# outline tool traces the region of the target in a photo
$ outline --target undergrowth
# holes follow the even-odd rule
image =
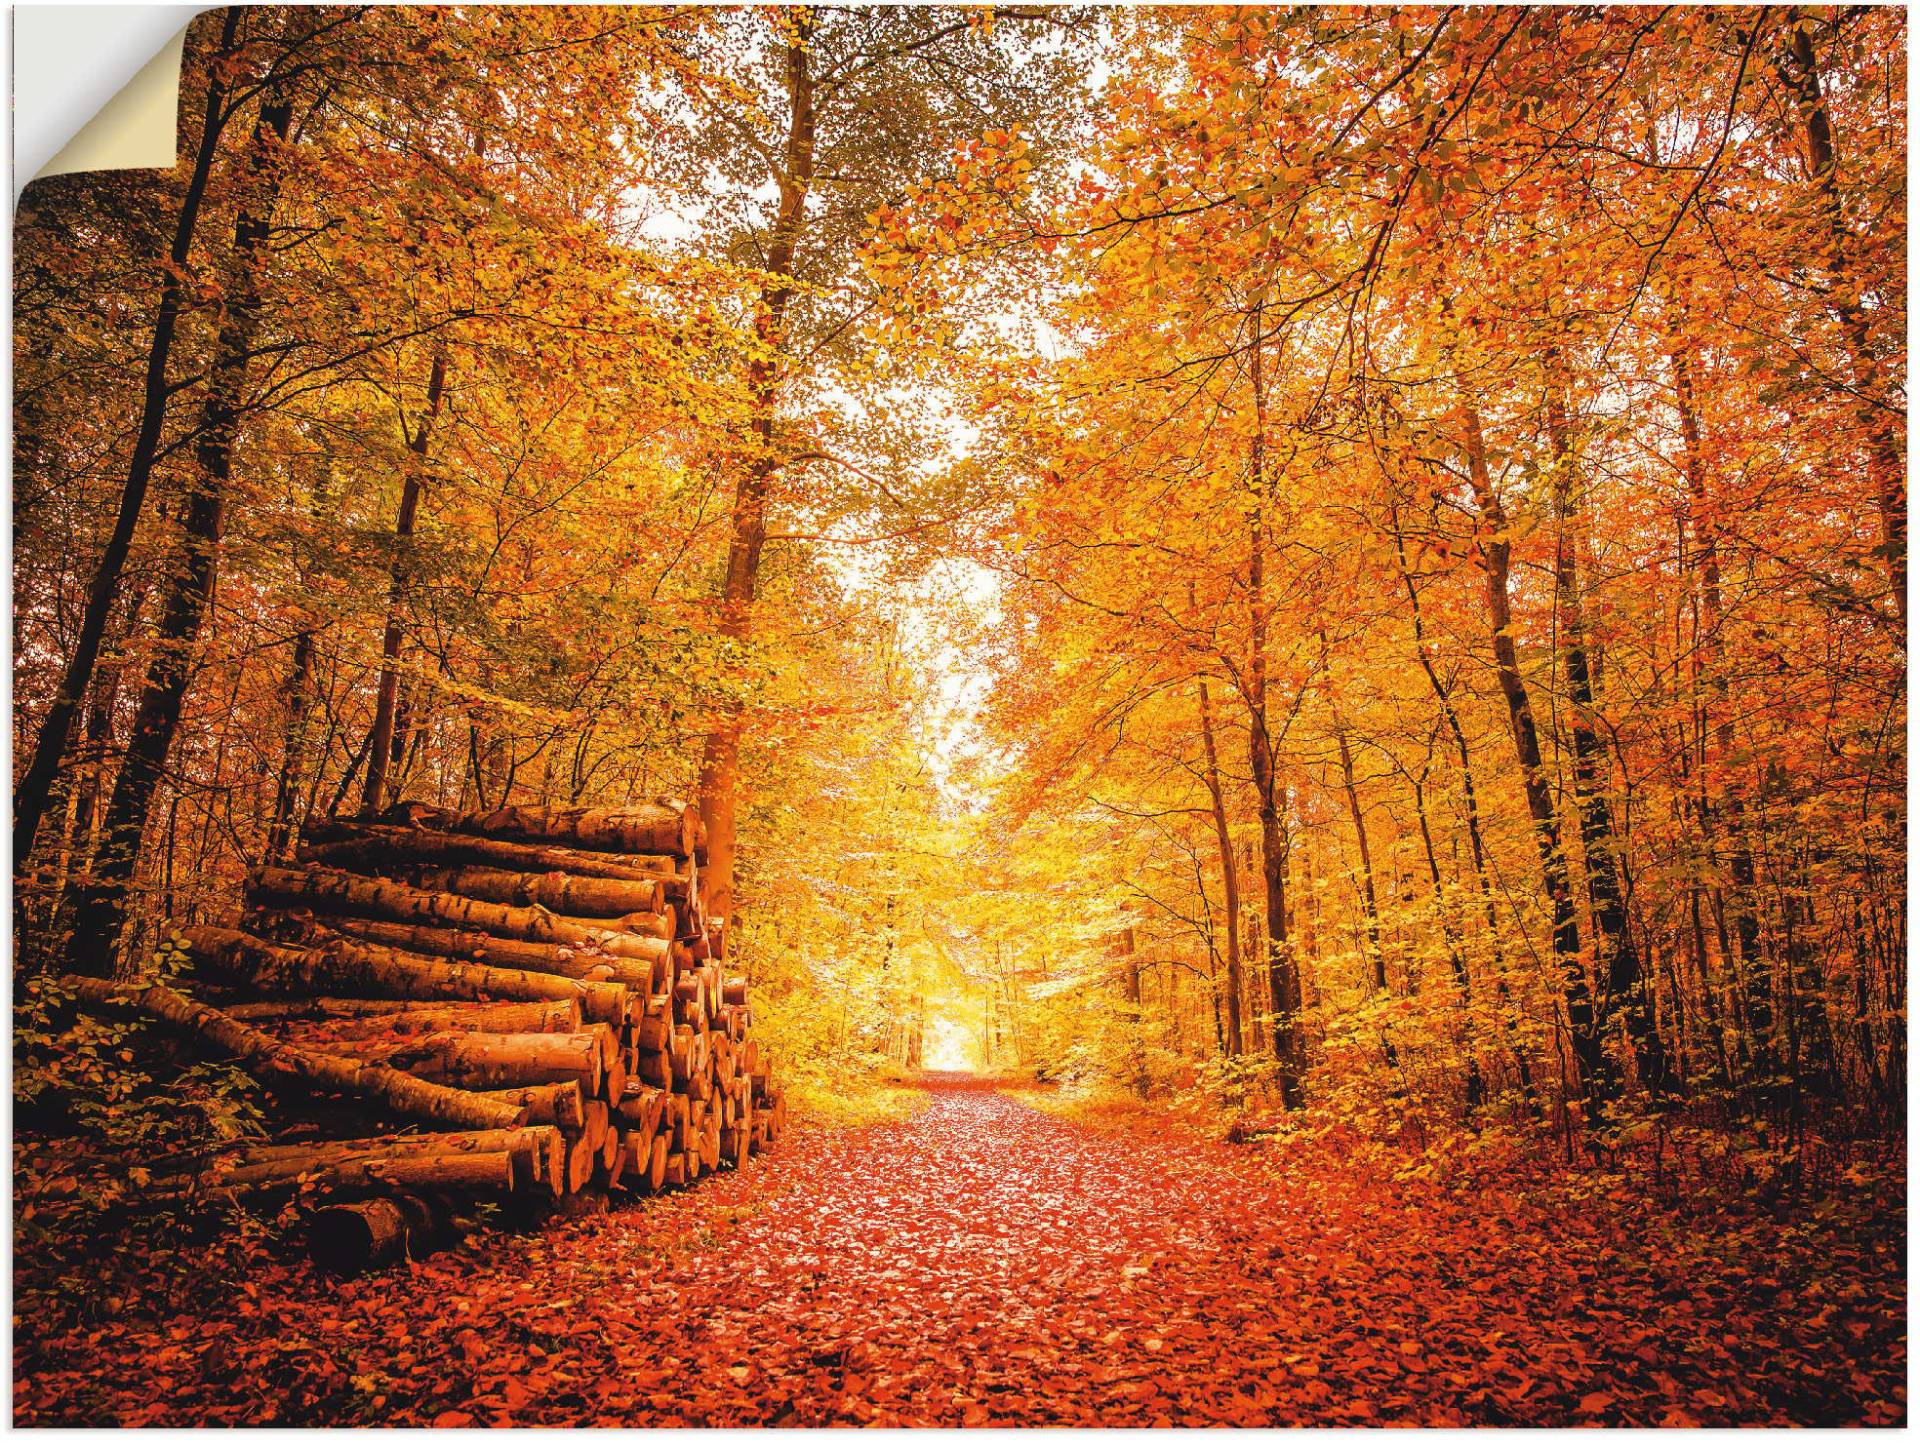
[[[897,1079],[880,1076],[854,1077],[798,1077],[790,1075],[786,1084],[789,1103],[802,1120],[830,1127],[860,1127],[908,1120],[929,1105],[925,1091]]]

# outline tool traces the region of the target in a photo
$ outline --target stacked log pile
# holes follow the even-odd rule
[[[197,927],[187,932],[199,1001],[165,987],[76,983],[84,1001],[131,1006],[209,1042],[309,1106],[274,1141],[240,1148],[157,1179],[156,1189],[237,1197],[295,1192],[310,1202],[313,1252],[332,1265],[359,1266],[404,1254],[445,1231],[463,1199],[511,1199],[516,1211],[563,1206],[584,1195],[651,1193],[742,1164],[779,1138],[787,1112],[769,1058],[751,1034],[745,980],[724,973],[722,929],[704,918],[698,893],[698,814],[682,805],[455,814],[408,803],[373,822],[328,821],[308,828],[295,867],[264,867],[252,874],[241,928]]]

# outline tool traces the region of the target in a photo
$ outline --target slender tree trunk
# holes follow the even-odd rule
[[[153,794],[163,776],[193,672],[196,647],[213,596],[224,512],[251,354],[260,321],[258,260],[269,229],[279,186],[278,155],[290,128],[292,101],[284,87],[276,85],[261,103],[245,168],[249,191],[237,214],[224,318],[219,329],[194,453],[195,475],[183,525],[182,569],[166,599],[158,629],[159,649],[149,669],[107,815],[100,852],[90,883],[79,895],[75,915],[75,964],[82,969],[112,969],[126,920],[129,891]]]
[[[749,364],[753,442],[736,495],[718,629],[730,641],[750,637],[770,489],[781,463],[774,444],[785,337],[784,318],[791,296],[796,248],[803,230],[814,165],[814,79],[805,33],[810,23],[802,10],[801,34],[787,49],[787,84],[790,109],[783,170],[775,177],[780,195],[764,268],[774,279],[762,295],[755,328],[765,354]],[[726,921],[733,911],[737,808],[741,789],[739,755],[744,713],[738,704],[726,708],[706,740],[699,783],[701,809],[707,835],[707,854],[701,875],[708,915]]]
[[[1460,998],[1462,1018],[1462,1050],[1465,1061],[1465,1110],[1469,1118],[1480,1108],[1484,1099],[1484,1084],[1476,1048],[1472,1014],[1473,994],[1469,970],[1450,916],[1428,815],[1423,774],[1412,782],[1416,816],[1436,909],[1447,951],[1450,969]]]
[[[1245,1050],[1242,1014],[1243,977],[1240,932],[1240,903],[1238,871],[1232,845],[1219,771],[1209,692],[1205,677],[1198,679],[1198,701],[1206,769],[1204,780],[1209,794],[1222,873],[1226,927],[1227,996],[1226,1041],[1228,1055],[1238,1056]]]
[[[295,826],[295,814],[304,754],[307,712],[314,653],[314,630],[309,626],[297,633],[288,679],[285,723],[282,740],[282,754],[263,860],[271,863],[283,860],[288,852]]]
[[[1555,575],[1564,667],[1570,703],[1575,800],[1579,811],[1590,902],[1606,990],[1593,1011],[1591,1049],[1601,1048],[1600,1033],[1617,1007],[1624,1016],[1643,1084],[1656,1093],[1668,1092],[1673,1082],[1668,1054],[1653,1017],[1650,980],[1646,977],[1628,923],[1621,854],[1606,791],[1604,743],[1598,734],[1574,531],[1581,517],[1578,475],[1556,358],[1545,409],[1553,458],[1553,495],[1556,517]]]
[[[120,671],[118,664],[105,664],[96,669],[85,730],[84,776],[80,786],[76,820],[76,855],[73,870],[82,874],[90,872],[104,818],[104,804],[110,794],[112,734],[112,714],[118,698]]]
[[[1700,579],[1703,616],[1699,646],[1715,717],[1712,729],[1723,788],[1721,802],[1732,887],[1732,923],[1739,954],[1734,958],[1754,1071],[1761,1077],[1771,1076],[1776,1066],[1773,1056],[1774,1021],[1770,967],[1761,950],[1754,860],[1746,834],[1745,801],[1741,781],[1728,760],[1734,751],[1735,738],[1722,653],[1723,600],[1719,554],[1719,531],[1708,486],[1702,435],[1694,392],[1691,359],[1678,337],[1670,353],[1683,445],[1683,469],[1687,484],[1686,518]],[[1711,829],[1712,817],[1703,802],[1703,820]]]
[[[202,127],[194,165],[184,193],[167,262],[161,268],[160,301],[148,357],[140,420],[113,530],[93,576],[74,651],[37,736],[32,756],[16,791],[13,846],[15,877],[25,874],[79,706],[90,685],[114,599],[149,487],[171,393],[167,375],[182,302],[182,291],[213,161],[229,112],[228,64],[233,52],[243,7],[235,6],[224,12],[221,36],[210,64]]]
[[[1497,997],[1503,1011],[1509,1048],[1525,1098],[1532,1110],[1538,1110],[1530,1062],[1519,1042],[1507,988],[1505,959],[1499,936],[1498,914],[1485,846],[1471,751],[1448,685],[1442,682],[1428,650],[1420,595],[1409,564],[1396,501],[1390,512],[1400,574],[1408,597],[1417,660],[1428,681],[1452,739],[1459,770],[1472,864],[1488,938]]]
[[[1510,602],[1511,525],[1489,475],[1478,411],[1464,402],[1461,411],[1470,481],[1486,532],[1480,544],[1486,582],[1489,626],[1498,681],[1506,706],[1552,917],[1552,944],[1561,962],[1569,1030],[1579,1070],[1579,1083],[1603,1096],[1618,1090],[1617,1069],[1601,1044],[1583,958],[1576,910],[1554,800],[1543,763],[1530,698],[1520,673]]]
[[[1359,795],[1347,728],[1336,703],[1331,708],[1344,793],[1355,834],[1360,864],[1363,937],[1370,989],[1376,998],[1390,994],[1383,945],[1371,844]],[[1383,1054],[1390,1069],[1398,1075],[1400,1064],[1396,1048],[1384,1018],[1379,1032]],[[1322,671],[1331,674],[1327,661],[1328,647],[1324,629],[1319,632]]]
[[[1775,65],[1801,111],[1809,177],[1827,224],[1827,242],[1817,258],[1828,275],[1827,295],[1846,341],[1847,357],[1868,453],[1870,480],[1879,517],[1891,589],[1902,627],[1906,623],[1907,511],[1902,417],[1887,400],[1880,362],[1874,353],[1868,313],[1854,270],[1852,239],[1837,186],[1837,156],[1829,109],[1825,101],[1819,66],[1809,31],[1812,17],[1796,12],[1791,20],[1782,52]]]
[[[1261,832],[1271,1036],[1283,1106],[1294,1109],[1304,1104],[1305,1059],[1301,1031],[1302,993],[1297,963],[1291,950],[1287,919],[1286,874],[1289,846],[1269,724],[1266,648],[1270,603],[1266,593],[1265,570],[1271,500],[1265,441],[1265,392],[1261,338],[1262,307],[1253,308],[1254,343],[1249,364],[1255,424],[1250,447],[1251,480],[1255,501],[1250,527],[1249,588],[1250,630],[1246,695],[1251,769],[1256,791]]]
[[[1364,931],[1370,983],[1375,993],[1386,993],[1389,987],[1382,941],[1372,852],[1363,809],[1359,798],[1351,749],[1346,729],[1336,716],[1335,724],[1337,748],[1341,769],[1343,788],[1355,834],[1361,868],[1361,893]]]
[[[387,803],[387,782],[395,744],[395,713],[399,679],[398,661],[403,641],[403,625],[412,572],[411,551],[421,493],[424,485],[427,450],[443,401],[447,362],[444,350],[435,353],[431,364],[424,415],[407,444],[409,456],[397,518],[375,714],[369,738],[360,812],[363,817],[375,817]]]

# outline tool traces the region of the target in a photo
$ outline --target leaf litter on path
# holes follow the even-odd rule
[[[229,1307],[165,1318],[129,1311],[81,1335],[37,1336],[22,1318],[16,1343],[16,1424],[201,1423],[520,1425],[1092,1425],[1896,1423],[1904,1419],[1904,1287],[1897,1238],[1845,1240],[1782,1223],[1765,1259],[1713,1242],[1679,1249],[1657,1210],[1553,1207],[1516,1189],[1459,1193],[1394,1179],[1332,1154],[1286,1159],[1147,1129],[1105,1133],[1040,1113],[984,1086],[933,1084],[930,1106],[909,1120],[855,1131],[803,1130],[757,1166],[683,1193],[519,1236],[494,1235],[402,1269],[342,1282],[289,1262],[257,1274]]]

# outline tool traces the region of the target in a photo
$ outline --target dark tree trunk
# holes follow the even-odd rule
[[[1243,972],[1240,933],[1240,893],[1238,871],[1232,846],[1219,771],[1209,692],[1205,678],[1198,681],[1198,701],[1206,769],[1204,779],[1210,800],[1223,879],[1224,907],[1226,918],[1227,1003],[1225,1049],[1230,1056],[1238,1056],[1245,1050],[1242,1011]]]
[[[773,279],[762,294],[755,330],[766,354],[749,363],[753,449],[746,458],[736,497],[719,620],[719,633],[732,640],[750,636],[770,490],[781,461],[773,448],[778,396],[785,342],[785,315],[791,298],[796,249],[805,225],[806,203],[812,187],[815,158],[814,76],[804,33],[787,47],[787,86],[790,107],[784,161],[774,178],[780,195],[764,268]],[[700,804],[708,838],[702,876],[708,914],[725,922],[733,913],[736,814],[740,789],[739,749],[744,719],[737,705],[725,711],[706,740],[699,781]]]
[[[409,456],[397,518],[375,714],[366,750],[367,764],[360,811],[362,817],[375,817],[386,804],[387,781],[395,740],[395,714],[399,676],[397,664],[403,640],[403,623],[412,570],[411,546],[424,479],[427,448],[441,408],[445,385],[446,353],[436,352],[431,365],[425,413],[408,443]]]
[[[1520,671],[1513,632],[1510,593],[1511,550],[1509,521],[1489,475],[1478,413],[1470,404],[1461,407],[1470,482],[1486,529],[1480,545],[1487,590],[1488,619],[1498,681],[1507,710],[1553,922],[1552,944],[1563,969],[1567,1014],[1581,1084],[1603,1096],[1618,1090],[1618,1070],[1601,1044],[1583,958],[1576,910],[1554,799],[1543,764],[1530,698]]]
[[[194,652],[213,595],[224,510],[250,358],[260,319],[258,256],[267,234],[278,189],[277,151],[288,135],[292,98],[277,85],[261,105],[247,162],[249,192],[237,215],[226,312],[219,330],[194,454],[195,476],[183,525],[182,566],[167,595],[158,630],[159,649],[147,675],[127,750],[108,809],[99,856],[89,883],[79,894],[75,914],[75,963],[83,970],[112,969],[126,920],[128,895],[153,795],[164,773],[194,667]]]
[[[1266,653],[1269,607],[1265,581],[1268,516],[1270,501],[1265,438],[1265,390],[1261,339],[1262,309],[1256,305],[1253,314],[1254,343],[1249,370],[1255,419],[1249,461],[1256,504],[1250,527],[1249,587],[1250,629],[1246,692],[1251,770],[1256,791],[1261,834],[1271,1038],[1283,1104],[1292,1109],[1304,1105],[1305,1058],[1301,1031],[1303,998],[1297,962],[1291,950],[1287,914],[1286,872],[1290,847],[1269,724]]]
[[[308,627],[297,634],[288,681],[287,710],[282,742],[282,754],[263,860],[269,863],[282,861],[288,853],[295,826],[295,815],[305,743],[306,721],[314,651],[314,631]]]
[[[74,651],[36,739],[33,753],[16,791],[13,845],[15,877],[25,874],[78,709],[89,688],[116,593],[148,491],[170,397],[167,373],[182,304],[182,289],[213,162],[229,112],[228,63],[233,52],[243,7],[233,6],[224,15],[220,40],[210,64],[202,127],[193,168],[185,190],[167,263],[161,267],[161,294],[146,370],[141,416],[113,530],[93,576]]]
[[[1673,1082],[1667,1052],[1653,1016],[1650,989],[1628,923],[1621,854],[1607,797],[1604,748],[1595,721],[1595,700],[1574,534],[1580,515],[1579,484],[1562,391],[1557,376],[1550,380],[1546,409],[1553,468],[1553,495],[1556,518],[1555,576],[1572,736],[1574,793],[1579,813],[1590,903],[1605,989],[1592,1013],[1588,1051],[1600,1051],[1603,1032],[1616,1008],[1623,1014],[1643,1084],[1656,1093],[1670,1092]]]
[[[1902,628],[1906,622],[1907,512],[1902,414],[1886,398],[1881,364],[1873,349],[1868,310],[1854,274],[1853,243],[1837,185],[1838,155],[1807,19],[1791,11],[1786,42],[1775,66],[1801,112],[1810,180],[1827,225],[1826,244],[1818,260],[1828,274],[1828,300],[1845,338],[1852,385],[1868,453],[1870,478],[1879,517],[1892,594]]]
[[[1683,443],[1683,469],[1687,484],[1686,516],[1701,587],[1702,622],[1699,651],[1707,676],[1708,701],[1716,713],[1711,730],[1720,767],[1727,768],[1736,742],[1721,651],[1723,604],[1719,551],[1720,535],[1709,496],[1702,436],[1694,393],[1691,360],[1683,344],[1677,341],[1670,355]],[[1732,883],[1731,910],[1737,956],[1732,959],[1739,983],[1752,1071],[1759,1077],[1770,1077],[1775,1070],[1771,968],[1760,947],[1755,865],[1746,832],[1745,801],[1740,778],[1730,770],[1723,777],[1720,804]],[[1702,820],[1710,835],[1716,830],[1711,806],[1702,795]]]

